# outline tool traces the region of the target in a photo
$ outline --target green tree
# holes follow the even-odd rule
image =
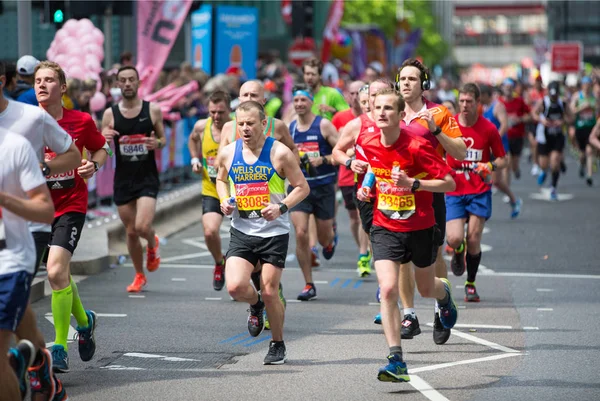
[[[442,63],[448,53],[448,45],[437,30],[438,22],[432,11],[431,2],[422,0],[404,0],[405,15],[412,29],[419,27],[424,31],[419,45],[415,53],[422,57],[426,65],[431,66]],[[344,13],[342,21],[342,25],[356,24],[377,25],[385,34],[390,41],[394,39],[396,27],[396,1],[390,0],[346,0],[344,4]]]

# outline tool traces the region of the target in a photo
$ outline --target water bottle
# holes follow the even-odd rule
[[[373,172],[369,171],[370,172],[367,172],[363,180],[362,186],[359,189],[366,198],[370,197],[372,186],[374,185],[375,181],[375,176]]]
[[[236,204],[236,200],[235,196],[231,196],[231,197],[227,199],[228,204],[232,206],[235,206]]]
[[[313,177],[317,176],[317,172],[315,168],[310,162],[309,155],[304,152],[300,151],[299,154],[301,163],[301,167],[306,171],[309,176],[309,177]]]

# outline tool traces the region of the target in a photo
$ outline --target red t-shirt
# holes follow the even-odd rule
[[[493,153],[495,157],[505,157],[505,152],[500,135],[495,125],[485,118],[480,116],[474,125],[470,127],[461,126],[458,115],[457,114],[456,119],[460,127],[465,142],[467,146],[467,154],[464,161],[459,161],[447,154],[447,163],[453,170],[452,174],[456,183],[456,187],[455,191],[447,193],[447,195],[455,196],[471,194],[479,194],[491,190],[491,185],[486,184],[478,174],[471,172],[453,171],[468,166],[475,162],[481,162],[486,163],[490,161],[490,154]]]
[[[439,157],[431,144],[425,139],[403,132],[393,146],[387,147],[382,144],[378,133],[359,136],[357,143],[363,150],[370,161],[371,168],[376,178],[374,189],[376,200],[374,211],[373,224],[394,232],[411,232],[429,228],[436,224],[432,205],[433,201],[433,193],[428,191],[418,191],[413,194],[409,188],[400,188],[391,183],[391,173],[393,166],[399,164],[400,168],[406,172],[408,176],[422,180],[443,178],[451,171],[447,164]]]
[[[69,212],[87,213],[88,189],[85,180],[79,176],[75,169],[66,173],[52,175],[46,177],[47,183],[50,190],[55,209],[55,217],[58,217]],[[95,123],[89,114],[78,111],[63,108],[63,118],[57,122],[72,138],[78,149],[82,152],[84,147],[91,152],[95,152],[101,149],[106,143],[105,139],[98,130]],[[51,160],[57,155],[46,148],[45,151],[45,161]]]
[[[351,109],[347,109],[349,110],[342,111],[335,114],[332,120],[332,123],[337,130],[341,131],[344,126],[345,126],[356,117]],[[351,170],[344,166],[339,166],[338,183],[338,187],[349,186],[354,186],[354,174]]]
[[[358,135],[358,138],[362,136],[374,134],[374,133],[379,134],[380,130],[376,125],[374,121],[369,118],[365,113],[358,117],[360,118],[361,122],[361,130]],[[369,163],[370,161],[365,155],[363,150],[358,144],[358,139],[355,146],[355,159]],[[357,174],[355,178],[360,188],[366,174]]]
[[[519,118],[530,113],[530,108],[524,101],[522,97],[518,97],[514,98],[510,101],[503,97],[499,99],[505,106],[509,121],[509,126],[512,118]],[[509,139],[517,138],[521,138],[525,136],[525,127],[524,123],[520,122],[520,123],[512,126],[508,128],[507,134]]]

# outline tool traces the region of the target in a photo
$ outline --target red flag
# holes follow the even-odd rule
[[[323,45],[321,54],[321,58],[323,62],[329,61],[331,46],[332,42],[335,40],[340,24],[342,18],[344,13],[344,0],[334,0],[331,4],[329,11],[328,16],[327,22],[323,34]]]

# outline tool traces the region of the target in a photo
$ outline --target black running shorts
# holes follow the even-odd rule
[[[437,245],[441,247],[444,243],[446,230],[446,212],[445,193],[433,193],[433,206],[435,218],[436,225],[439,231],[439,241]]]
[[[551,135],[547,134],[546,137],[546,144],[537,143],[537,151],[539,156],[548,156],[552,152],[556,151],[557,152],[562,152],[564,148],[565,144],[565,138],[564,134]]]
[[[220,208],[220,200],[216,198],[209,196],[203,195],[202,198],[202,211],[203,215],[207,213],[217,213],[223,216],[223,214]]]
[[[280,268],[285,268],[285,264],[289,242],[289,234],[285,234],[266,238],[247,235],[236,229],[231,226],[229,248],[225,258],[236,257],[244,259],[255,267],[259,261],[263,264],[271,264]]]
[[[511,156],[520,156],[522,152],[524,144],[524,138],[520,137],[522,138],[510,138],[508,139],[509,147],[509,152]]]
[[[301,212],[314,215],[316,219],[323,220],[335,219],[335,211],[336,193],[335,184],[327,184],[310,189],[309,195],[294,207],[290,209],[290,212]],[[287,193],[291,192],[292,188],[290,186]]]
[[[411,262],[416,266],[420,268],[425,268],[433,265],[437,257],[439,238],[439,229],[435,226],[422,230],[410,232],[393,232],[378,226],[373,226],[371,230],[371,239],[374,261],[384,260],[388,260],[404,264]]]
[[[341,191],[342,194],[345,207],[348,210],[354,210],[358,209],[354,201],[355,193],[355,189],[354,185],[350,186],[345,186],[339,187]]]
[[[57,217],[52,224],[52,231],[49,242],[49,246],[58,246],[63,248],[73,254],[77,246],[86,218],[86,213],[70,212]]]

